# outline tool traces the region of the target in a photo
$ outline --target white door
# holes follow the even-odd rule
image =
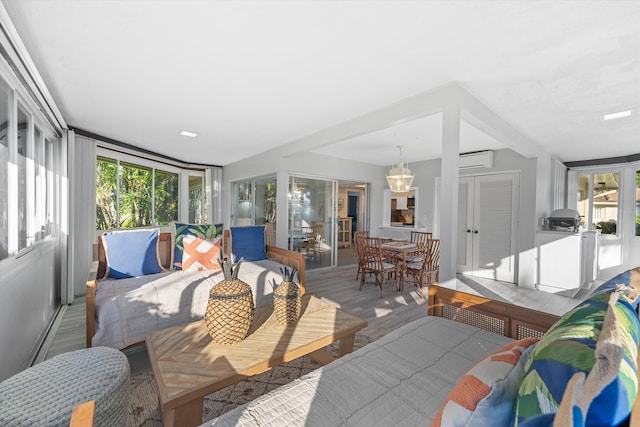
[[[458,248],[457,253],[457,271],[461,273],[515,283],[517,236],[517,213],[519,178],[517,172],[459,178]]]

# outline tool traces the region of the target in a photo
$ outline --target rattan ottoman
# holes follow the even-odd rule
[[[69,426],[73,406],[86,401],[95,400],[94,426],[126,426],[128,417],[130,368],[126,356],[120,351],[105,347],[95,347],[61,354],[27,369],[0,383],[0,425],[13,427],[52,426]]]

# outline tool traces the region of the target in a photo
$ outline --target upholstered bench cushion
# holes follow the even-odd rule
[[[358,350],[229,412],[202,425],[207,426],[339,426],[343,425],[358,426],[385,425],[404,426],[429,425],[449,392],[459,380],[476,362],[512,340],[477,328],[439,317],[426,317],[410,323],[367,345]]]
[[[95,347],[61,354],[27,369],[0,383],[0,425],[9,427],[56,426],[68,426],[74,406],[89,400],[95,400],[94,426],[127,426],[130,370],[126,355],[117,350],[105,347]]]

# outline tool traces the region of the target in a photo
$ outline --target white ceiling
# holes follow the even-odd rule
[[[456,80],[523,135],[564,162],[640,153],[640,1],[204,1],[2,0],[5,7],[68,124],[104,136],[190,162],[223,165],[283,145]],[[404,160],[413,161],[439,157],[442,121],[438,114],[313,150],[385,166],[397,161],[398,145],[403,145]],[[464,121],[461,128],[461,152],[503,146]],[[609,122],[601,121],[602,114],[633,109],[631,117]],[[198,132],[200,137],[191,139],[178,135],[182,129]]]

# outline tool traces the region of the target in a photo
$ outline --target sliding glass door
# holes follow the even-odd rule
[[[275,175],[268,176],[247,180],[234,183],[234,193],[232,216],[232,225],[238,226],[257,225],[265,225],[266,229],[266,237],[268,245],[275,245],[276,205],[276,200],[277,180]]]
[[[335,248],[334,242],[335,230],[335,206],[337,181],[302,177],[290,176],[288,196],[289,211],[288,232],[289,250],[304,252],[306,260],[307,269],[334,266]],[[314,233],[314,238],[310,239],[310,233]],[[315,234],[320,236],[316,238]]]

